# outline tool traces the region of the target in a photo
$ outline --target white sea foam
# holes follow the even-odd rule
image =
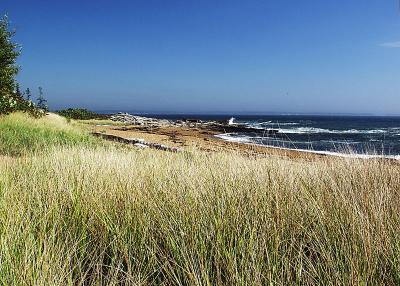
[[[229,142],[246,143],[251,143],[251,137],[247,136],[238,136],[234,137],[230,136],[233,134],[229,133],[225,133],[227,134],[219,134],[214,136],[221,139],[222,139]]]
[[[275,125],[282,126],[288,126],[295,125],[299,125],[299,123],[291,122],[287,122],[289,123],[278,123]]]
[[[265,122],[258,123],[258,124],[263,125],[267,125],[282,126],[299,125],[299,123],[295,122],[286,122],[282,123],[276,122],[269,121]]]
[[[362,142],[347,140],[323,140],[319,141],[316,142],[320,142],[327,143],[336,144],[361,144]],[[380,140],[375,140],[378,141]]]
[[[322,151],[302,149],[291,148],[274,146],[272,145],[257,144],[251,141],[251,137],[247,136],[233,137],[237,134],[228,133],[224,134],[215,135],[215,136],[226,141],[240,143],[257,145],[265,147],[284,150],[297,151],[301,152],[333,156],[346,158],[369,159],[375,159],[384,158],[389,159],[400,160],[400,155],[388,155],[368,154],[348,153],[344,153],[328,151]]]
[[[265,127],[274,128],[278,128],[281,126],[290,126],[299,125],[299,123],[294,122],[280,123],[269,121],[267,121],[265,122],[247,123],[248,126],[253,128],[264,129]]]
[[[330,133],[331,131],[331,130],[319,128],[309,127],[298,127],[300,128],[286,129],[282,129],[284,128],[279,129],[280,134],[281,133],[292,134],[300,134],[319,133]]]
[[[348,130],[333,130],[320,128],[310,127],[300,127],[298,128],[285,129],[283,128],[279,129],[280,134],[281,133],[292,134],[315,134],[319,133],[334,134],[376,134],[385,133],[388,131],[383,129],[365,130],[352,129]]]

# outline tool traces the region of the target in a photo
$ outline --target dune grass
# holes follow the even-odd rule
[[[211,285],[320,284],[395,285],[399,283],[399,187],[400,177],[398,168],[378,161],[350,161],[336,160],[328,163],[302,164],[273,159],[253,160],[226,154],[209,155],[192,153],[178,155],[152,151],[132,152],[113,150],[72,148],[60,150],[44,155],[32,157],[29,161],[8,167],[2,172],[1,223],[0,275],[5,283],[44,285],[113,284],[123,283],[142,285],[158,284],[175,285]]]
[[[92,145],[99,141],[77,127],[69,124],[65,118],[55,115],[51,115],[40,119],[36,119],[24,113],[15,113],[9,115],[0,117],[0,154],[13,156],[20,155],[24,155],[30,152],[41,152],[53,146],[65,146],[88,145]]]
[[[398,285],[400,281],[400,168],[396,164],[381,160],[364,160],[332,158],[310,162],[292,161],[275,157],[252,159],[229,153],[208,154],[194,150],[177,154],[151,150],[126,150],[109,146],[62,146],[47,148],[45,153],[29,153],[29,160],[18,158],[12,162],[0,161],[0,283],[4,285]]]

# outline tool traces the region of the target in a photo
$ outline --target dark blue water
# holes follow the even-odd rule
[[[235,116],[235,122],[262,129],[279,129],[279,134],[269,136],[261,132],[235,133],[223,134],[221,137],[227,140],[259,144],[284,148],[310,150],[310,151],[349,152],[364,154],[393,155],[400,155],[400,117],[379,117],[357,116],[315,116],[272,115],[268,116]],[[195,118],[205,120],[214,120],[229,119],[231,116],[223,115],[157,115],[153,117],[174,119],[187,118]]]

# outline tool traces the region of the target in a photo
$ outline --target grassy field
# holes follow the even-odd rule
[[[306,162],[273,157],[261,159],[251,159],[231,153],[204,153],[192,150],[178,154],[152,150],[136,150],[101,144],[72,123],[52,118],[36,120],[19,115],[0,118],[0,151],[8,156],[0,160],[0,280],[1,285],[396,285],[400,282],[400,165],[381,160],[364,160],[331,158]]]
[[[7,116],[0,117],[0,154],[7,155],[25,155],[34,152],[45,152],[50,146],[74,146],[81,145],[92,146],[99,142],[82,129],[77,126],[79,124],[68,124],[66,119],[54,114],[40,119],[36,119],[22,113],[15,113]]]

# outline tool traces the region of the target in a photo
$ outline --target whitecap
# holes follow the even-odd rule
[[[355,141],[349,140],[321,140],[319,141],[315,141],[318,142],[328,143],[335,144],[361,144],[362,142]]]
[[[382,129],[368,130],[348,129],[350,130],[333,130],[320,128],[310,127],[298,127],[300,128],[284,129],[282,128],[278,131],[282,133],[293,134],[313,134],[317,133],[338,134],[377,134],[386,133],[387,131]]]
[[[279,129],[280,134],[281,133],[292,134],[300,134],[319,133],[331,133],[331,130],[319,128],[309,127],[298,127],[300,128],[286,129]]]
[[[236,134],[232,133],[227,133],[225,134],[219,134],[214,136],[221,139],[222,139],[229,142],[244,143],[251,143],[250,137],[248,136],[240,136]],[[233,135],[235,136],[232,136]]]
[[[329,151],[321,151],[305,149],[290,148],[284,147],[280,147],[272,145],[256,144],[249,139],[252,137],[245,136],[235,137],[231,137],[238,134],[228,133],[224,134],[215,135],[215,137],[222,139],[229,142],[234,142],[238,143],[251,144],[271,148],[285,150],[295,151],[309,153],[324,155],[328,155],[333,156],[346,158],[363,159],[387,159],[400,160],[400,155],[385,155],[371,154],[349,153],[345,153]]]
[[[297,122],[286,122],[280,123],[282,122],[275,122],[270,121],[266,122],[261,122],[258,124],[263,125],[285,126],[295,125],[299,125],[299,123]]]

